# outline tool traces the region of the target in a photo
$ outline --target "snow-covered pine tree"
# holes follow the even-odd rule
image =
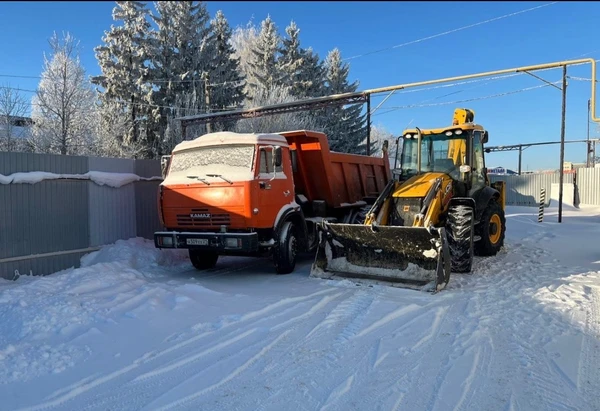
[[[30,143],[36,152],[57,153],[65,155],[89,154],[89,148],[93,143],[95,137],[91,115],[95,109],[96,98],[91,85],[86,78],[84,69],[79,58],[78,42],[68,33],[60,39],[55,32],[50,40],[51,56],[44,55],[44,66],[37,92],[33,99],[32,118],[34,125]]]
[[[280,49],[280,57],[278,60],[278,67],[282,74],[280,80],[282,84],[291,88],[291,95],[300,99],[310,97],[315,97],[323,95],[325,79],[324,75],[325,73],[323,68],[319,61],[318,55],[313,52],[312,48],[304,49],[300,47],[299,31],[301,31],[293,20],[286,29],[287,37],[282,40],[282,45]]]
[[[252,75],[252,71],[250,64],[253,57],[253,52],[259,33],[259,29],[251,21],[244,27],[237,26],[233,31],[230,42],[234,50],[234,54],[233,57],[239,60],[240,71],[245,79],[246,81],[243,91],[245,96],[249,96],[251,88],[249,84]]]
[[[102,74],[92,78],[92,82],[101,87],[100,94],[100,100],[102,104],[111,104],[111,108],[119,105],[128,113],[128,121],[126,133],[123,137],[123,144],[134,146],[139,142],[143,142],[146,149],[143,157],[155,157],[156,133],[152,125],[151,97],[151,86],[148,82],[149,78],[148,57],[150,50],[150,24],[147,19],[149,12],[144,3],[140,1],[116,1],[116,6],[113,10],[113,20],[122,22],[121,26],[111,26],[111,30],[106,32],[102,39],[104,44],[95,48],[96,55]]]
[[[335,151],[351,153],[366,153],[366,148],[360,144],[366,138],[365,119],[365,115],[361,114],[362,109],[361,104],[355,104],[344,107],[329,107],[324,110],[324,128],[330,143],[331,149]],[[358,82],[348,83],[349,66],[347,63],[343,63],[339,49],[335,48],[328,55],[325,61],[326,73],[326,85],[327,95],[355,92],[358,87]]]
[[[175,134],[181,129],[174,124],[173,119],[180,116],[183,111],[189,114],[198,114],[206,111],[206,78],[213,68],[214,46],[210,39],[210,18],[204,2],[188,1],[173,2],[165,1],[154,2],[158,14],[152,17],[159,29],[152,32],[154,40],[154,52],[151,57],[152,65],[152,81],[156,90],[153,100],[156,107],[155,112],[161,138],[160,153],[169,152],[175,144],[181,141],[184,137]]]
[[[232,31],[222,11],[218,10],[215,17],[211,22],[211,33],[209,41],[212,43],[211,47],[214,52],[211,64],[212,68],[208,77],[210,84],[209,88],[210,104],[210,109],[219,111],[232,109],[241,107],[245,99],[244,88],[245,86],[244,77],[240,69],[240,59],[235,57],[235,51],[231,43]],[[212,123],[212,131],[221,130],[229,130],[235,125],[235,121],[221,122]]]
[[[281,39],[274,21],[268,16],[261,24],[261,29],[254,45],[248,67],[247,79],[249,86],[249,99],[252,100],[253,96],[264,92],[268,92],[276,86],[282,83],[282,74],[278,66],[277,61],[279,57],[279,47]]]

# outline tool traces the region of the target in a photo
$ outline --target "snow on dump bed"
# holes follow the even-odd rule
[[[334,281],[308,278],[312,258],[301,259],[294,274],[276,276],[269,261],[246,258],[222,258],[214,269],[203,272],[194,271],[184,251],[157,251],[149,240],[122,241],[82,258],[82,267],[42,278],[23,276],[15,282],[0,280],[0,409],[60,410],[182,410],[290,410],[597,410],[600,403],[600,209],[566,210],[562,225],[556,222],[556,210],[547,209],[542,224],[537,223],[537,208],[507,208],[507,247],[495,258],[476,258],[473,275],[453,275],[447,288],[437,294],[380,286],[358,286],[351,280]]]

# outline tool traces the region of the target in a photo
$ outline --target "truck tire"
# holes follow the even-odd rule
[[[458,273],[466,273],[471,272],[474,252],[474,246],[473,242],[474,230],[473,224],[474,216],[474,211],[472,207],[463,205],[454,205],[449,207],[448,220],[446,226],[447,239],[451,257],[451,272]]]
[[[278,243],[274,249],[273,256],[273,260],[277,274],[289,274],[295,269],[298,247],[297,229],[292,222],[288,221],[284,223],[279,231],[279,239]]]
[[[219,256],[217,252],[211,251],[201,250],[189,249],[189,256],[193,266],[198,270],[204,270],[212,268],[216,265]]]
[[[492,199],[484,210],[477,228],[476,233],[481,238],[475,245],[475,251],[477,256],[495,256],[504,244],[506,226],[505,225],[505,215],[499,203]]]

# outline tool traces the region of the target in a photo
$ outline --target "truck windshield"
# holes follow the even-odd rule
[[[229,180],[248,181],[253,179],[253,173],[252,168],[254,161],[255,145],[224,145],[222,146],[214,146],[200,147],[174,154],[171,159],[171,162],[167,179],[172,179],[183,180],[188,179],[185,183],[190,183],[189,179],[200,178],[211,181],[223,181],[223,177]]]
[[[464,163],[466,154],[466,133],[459,136],[457,135],[446,136],[445,134],[438,134],[422,135],[421,146],[421,172],[441,172],[449,174],[454,177],[458,177],[459,173],[459,167]],[[403,175],[413,175],[417,174],[418,162],[417,158],[418,150],[417,138],[415,134],[413,138],[404,137],[401,158],[401,164]]]

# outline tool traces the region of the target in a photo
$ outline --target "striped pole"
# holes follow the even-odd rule
[[[541,188],[540,198],[539,209],[538,217],[538,221],[540,224],[543,220],[543,216],[545,201],[545,196],[546,192],[545,188]]]

